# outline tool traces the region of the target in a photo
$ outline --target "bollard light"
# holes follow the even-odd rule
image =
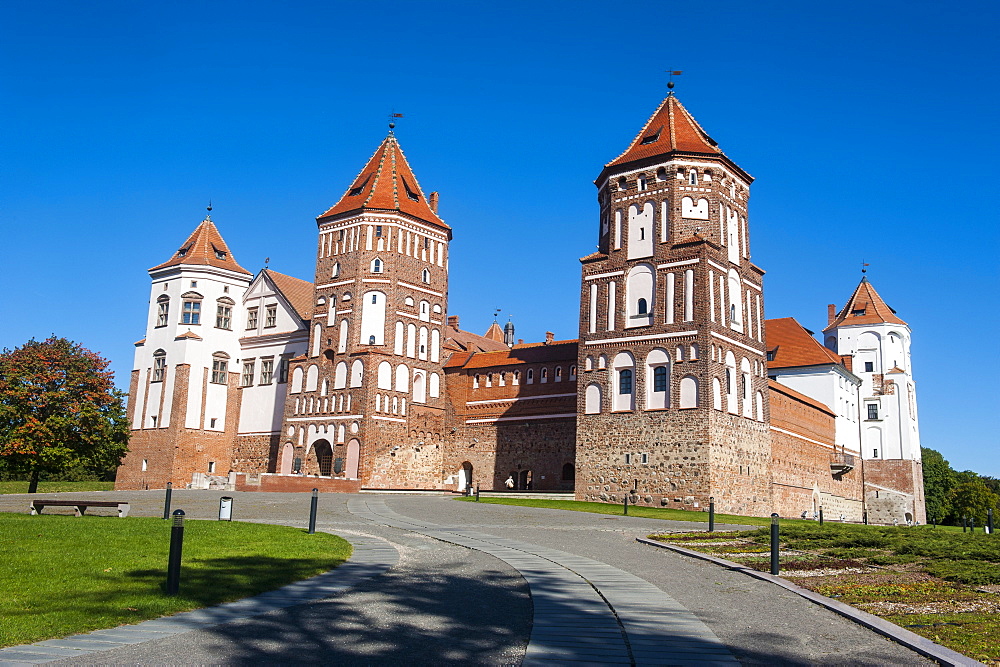
[[[714,496],[710,496],[709,501],[709,511],[708,532],[714,532],[715,528],[715,511]]]
[[[628,516],[628,495],[627,492],[624,496],[624,515]]]
[[[183,510],[179,509],[173,512],[169,549],[166,589],[167,595],[177,595],[179,590],[180,570],[182,551],[184,527],[184,518],[185,514]]]
[[[164,520],[168,519],[170,515],[170,511],[172,491],[172,482],[167,482],[166,486],[164,507],[163,514],[163,518]]]
[[[318,504],[318,489],[313,487],[310,504],[310,512],[308,534],[314,534],[315,532]]]
[[[480,487],[477,483],[475,494],[476,502],[480,502]]]
[[[770,539],[771,554],[770,571],[771,575],[779,575],[779,516],[776,512],[771,514]]]
[[[987,534],[993,534],[993,509],[989,507],[987,514]]]
[[[821,504],[819,507],[819,525],[823,525],[824,521],[824,512],[823,507]]]

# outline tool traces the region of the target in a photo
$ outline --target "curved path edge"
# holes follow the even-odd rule
[[[340,533],[333,531],[321,531],[339,536],[352,544],[353,552],[349,560],[329,571],[255,596],[137,623],[24,645],[13,646],[0,649],[0,667],[37,664],[77,657],[214,626],[329,597],[349,589],[368,579],[383,573],[395,566],[399,561],[399,552],[388,542],[377,537]]]
[[[986,667],[983,663],[943,646],[879,617],[797,585],[781,577],[758,571],[735,562],[726,560],[712,555],[644,538],[636,538],[637,542],[668,550],[715,564],[779,586],[847,618],[947,667]]]

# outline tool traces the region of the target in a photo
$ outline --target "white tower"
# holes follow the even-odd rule
[[[226,475],[230,468],[233,442],[238,425],[239,395],[236,390],[239,376],[241,323],[246,319],[241,309],[244,294],[253,276],[237,264],[210,217],[205,218],[169,260],[149,270],[152,283],[145,338],[137,343],[128,407],[132,430],[130,450],[118,472],[116,488],[162,488],[168,481],[180,486],[192,482],[192,471],[210,475]]]
[[[910,353],[911,330],[881,298],[868,280],[863,278],[845,307],[835,315],[830,305],[830,323],[824,331],[826,346],[839,354],[853,356],[853,373],[863,380],[860,390],[861,446],[864,459],[921,461],[921,456],[915,392]]]

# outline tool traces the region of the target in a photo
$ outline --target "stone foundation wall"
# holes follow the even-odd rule
[[[276,472],[276,468],[280,443],[280,434],[276,432],[268,434],[241,434],[236,436],[232,460],[233,471],[255,474],[268,472],[272,473]]]
[[[922,462],[909,460],[866,460],[864,464],[865,494],[867,505],[869,523],[888,524],[916,521],[922,524],[927,523],[922,471]]]
[[[236,491],[290,492],[311,492],[313,488],[317,488],[322,493],[359,493],[361,488],[360,481],[321,477],[275,475],[271,474],[249,475],[242,473],[236,473]],[[308,508],[304,507],[304,515],[308,517]]]

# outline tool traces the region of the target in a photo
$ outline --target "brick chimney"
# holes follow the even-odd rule
[[[828,304],[828,325],[832,324],[836,318],[836,304]]]
[[[428,198],[428,203],[433,213],[437,214],[438,210],[439,192],[431,192]]]
[[[447,319],[447,325],[457,329],[459,326],[459,316],[455,315],[449,315]]]
[[[517,341],[518,346],[519,345],[523,345],[524,344],[524,340],[523,338],[519,338]]]
[[[554,333],[549,331],[547,331],[545,335],[545,344],[547,345],[551,344],[554,340]]]

